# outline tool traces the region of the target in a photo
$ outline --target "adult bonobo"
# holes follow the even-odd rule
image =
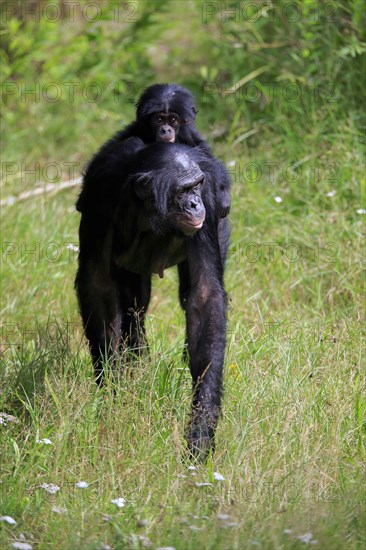
[[[77,206],[81,212],[79,265],[75,284],[86,336],[88,340],[98,383],[102,382],[104,359],[108,357],[108,364],[112,364],[121,349],[137,350],[146,345],[144,319],[150,301],[151,275],[155,273],[162,277],[165,269],[178,264],[180,302],[186,313],[187,344],[193,385],[193,404],[192,417],[188,433],[188,443],[192,454],[203,459],[214,444],[214,434],[220,410],[226,327],[226,296],[223,283],[224,259],[227,251],[229,230],[227,220],[219,218],[217,199],[211,180],[214,174],[198,149],[163,142],[146,146],[137,138],[129,138],[132,154],[120,156],[118,142],[111,140],[96,155],[87,168]]]
[[[192,94],[185,88],[176,84],[156,84],[147,88],[143,93],[137,103],[136,120],[121,131],[116,134],[115,138],[121,142],[121,155],[127,138],[138,137],[146,144],[162,141],[182,144],[192,147],[199,147],[202,156],[206,156],[211,160],[215,160],[210,148],[195,127],[196,110]],[[225,217],[229,214],[231,201],[230,194],[230,180],[225,170],[211,182],[217,189],[219,212],[220,217]]]

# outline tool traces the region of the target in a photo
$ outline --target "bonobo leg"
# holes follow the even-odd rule
[[[188,246],[189,253],[188,257],[191,281],[191,289],[188,296],[186,313],[187,323],[188,347],[193,387],[192,417],[188,432],[188,445],[193,456],[205,459],[210,449],[214,447],[214,437],[219,415],[221,402],[223,368],[226,337],[226,295],[223,284],[223,268],[219,244],[217,236],[202,231],[197,234]]]
[[[179,298],[182,309],[186,312],[187,307],[187,303],[191,287],[190,282],[190,277],[188,260],[185,260],[178,265],[179,283]],[[185,363],[188,363],[188,335],[186,330],[185,343],[183,351],[183,356],[182,358]]]
[[[119,301],[121,313],[121,332],[122,338],[121,345],[123,349],[130,349],[138,353],[142,348],[147,347],[146,335],[144,322],[147,309],[149,304],[151,292],[151,275],[142,276],[123,270],[119,270],[116,276],[118,280],[119,294]]]
[[[78,271],[75,285],[79,301],[79,305],[86,336],[88,340],[95,370],[96,380],[99,385],[103,384],[103,364],[107,359],[112,367],[121,349],[130,348],[135,351],[146,345],[144,322],[144,318],[150,297],[151,282],[150,277],[146,278],[121,270],[112,276],[91,261],[87,263],[82,263]]]
[[[80,266],[76,277],[75,286],[78,298],[80,311],[86,336],[88,340],[96,377],[96,381],[100,386],[103,382],[103,365],[106,360],[111,361],[112,365],[116,357],[121,336],[121,314],[118,301],[118,289],[114,281],[93,262],[83,262]]]
[[[187,259],[178,264],[179,284],[179,295],[180,305],[185,312],[187,307],[187,302],[190,290],[190,279],[189,264]]]

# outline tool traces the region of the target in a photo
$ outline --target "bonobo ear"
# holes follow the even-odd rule
[[[138,197],[143,200],[146,200],[151,194],[152,185],[152,181],[148,174],[144,173],[146,174],[140,174],[136,175],[133,179],[133,182],[134,188]]]

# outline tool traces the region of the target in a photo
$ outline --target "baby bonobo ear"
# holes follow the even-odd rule
[[[135,191],[137,195],[140,199],[145,200],[150,197],[152,188],[152,179],[148,173],[137,174],[137,175],[133,177],[133,184]]]

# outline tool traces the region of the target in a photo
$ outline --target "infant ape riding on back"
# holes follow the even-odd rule
[[[119,140],[128,147],[125,141],[132,137],[139,137],[145,145],[161,141],[182,144],[192,147],[198,147],[202,156],[206,156],[210,160],[216,161],[210,148],[195,127],[195,116],[197,112],[192,95],[188,90],[175,84],[156,84],[146,89],[141,96],[137,104],[136,120],[115,136]],[[220,177],[215,180],[214,185],[217,196],[220,217],[225,217],[229,214],[231,201],[230,196],[230,181],[225,170],[222,170]]]

